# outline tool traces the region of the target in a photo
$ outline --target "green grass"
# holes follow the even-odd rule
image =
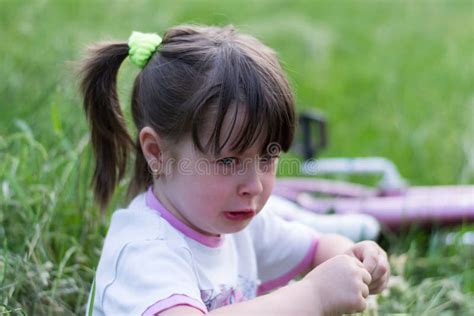
[[[122,202],[127,183],[121,183],[111,205],[105,214],[100,214],[93,204],[89,186],[92,164],[87,128],[77,91],[77,82],[70,63],[80,58],[86,44],[103,39],[126,39],[132,30],[163,32],[166,28],[179,23],[231,24],[258,37],[277,51],[289,75],[300,109],[315,107],[324,112],[329,120],[330,145],[323,156],[383,156],[393,160],[403,174],[413,185],[474,184],[474,6],[472,1],[189,1],[31,1],[0,0],[0,77],[0,247],[0,313],[16,315],[72,315],[84,313],[88,293],[111,211]],[[390,251],[396,283],[386,295],[379,298],[377,314],[402,313],[413,315],[470,315],[474,309],[474,248],[455,240],[455,245],[444,245],[440,236],[448,232],[474,231],[474,225],[426,230],[412,227],[401,234],[385,233],[381,243]],[[125,62],[120,75],[121,97],[125,106],[136,69]]]

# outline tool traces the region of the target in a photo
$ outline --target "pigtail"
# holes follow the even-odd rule
[[[119,103],[117,93],[117,75],[120,65],[128,55],[129,46],[125,43],[104,43],[91,47],[89,51],[90,55],[82,64],[80,70],[81,79],[80,88],[83,98],[84,107],[91,129],[91,137],[96,163],[92,183],[95,199],[104,211],[113,193],[118,182],[123,178],[126,167],[129,149],[134,146],[126,127],[125,121]]]

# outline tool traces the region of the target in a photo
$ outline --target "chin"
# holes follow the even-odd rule
[[[249,221],[242,222],[237,224],[229,225],[223,228],[221,232],[221,234],[228,234],[237,233],[241,231],[247,227],[251,221],[252,220],[247,220]]]

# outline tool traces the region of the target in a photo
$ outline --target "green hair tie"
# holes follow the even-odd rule
[[[129,55],[131,62],[141,68],[144,68],[150,58],[162,41],[161,37],[154,33],[144,33],[133,31],[128,41],[129,51]]]

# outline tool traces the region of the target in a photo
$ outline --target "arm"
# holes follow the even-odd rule
[[[318,248],[311,266],[306,269],[301,275],[304,276],[322,263],[340,254],[345,254],[357,258],[371,275],[372,281],[369,285],[370,294],[377,294],[381,292],[386,288],[390,274],[390,267],[386,252],[373,241],[363,241],[355,244],[350,240],[342,236],[335,234],[325,234],[320,238]]]
[[[361,312],[366,308],[365,298],[369,295],[369,288],[372,278],[360,260],[350,252],[360,252],[359,248],[368,249],[368,247],[361,247],[346,238],[338,235],[327,234],[321,237],[318,249],[311,266],[310,273],[304,278],[270,293],[251,300],[227,306],[211,311],[209,315],[221,316],[226,315],[236,316],[245,315],[276,315],[280,316],[291,315],[310,315],[317,316]],[[179,306],[160,314],[165,316],[184,315],[204,315],[199,311],[191,307]]]
[[[320,309],[319,296],[315,291],[313,286],[309,280],[302,280],[292,283],[268,294],[260,296],[254,299],[233,305],[229,305],[213,311],[208,314],[217,316],[224,315],[276,315],[281,316],[306,315],[319,316],[324,315]]]
[[[301,276],[305,276],[307,274],[320,264],[335,256],[346,253],[348,249],[352,247],[355,244],[347,238],[340,235],[334,234],[325,234],[320,237],[318,244],[318,247],[314,257],[311,265],[304,270],[301,274]]]
[[[279,289],[269,294],[261,296],[251,300],[229,305],[214,310],[205,315],[219,316],[226,315],[233,315],[237,316],[244,315],[276,315],[281,316],[306,315],[319,316],[323,314],[320,309],[319,296],[315,294],[314,288],[308,280],[301,280]],[[162,316],[187,315],[203,315],[203,313],[194,308],[186,306],[178,306],[161,313]]]
[[[352,247],[355,244],[347,238],[340,235],[334,234],[325,234],[320,238],[318,248],[315,254],[315,257],[312,264],[311,269],[313,269],[317,266],[331,258],[337,255],[346,253],[348,249]]]
[[[360,312],[366,308],[365,298],[369,295],[369,289],[367,285],[371,282],[371,277],[361,262],[354,257],[346,255],[338,255],[329,259],[310,272],[304,279],[290,284],[266,295],[260,296],[251,300],[227,306],[211,311],[209,315],[219,316],[262,315],[275,315],[279,316],[306,315],[318,316]],[[164,316],[187,315],[202,315],[202,312],[190,307],[183,307],[179,306],[159,314]]]

